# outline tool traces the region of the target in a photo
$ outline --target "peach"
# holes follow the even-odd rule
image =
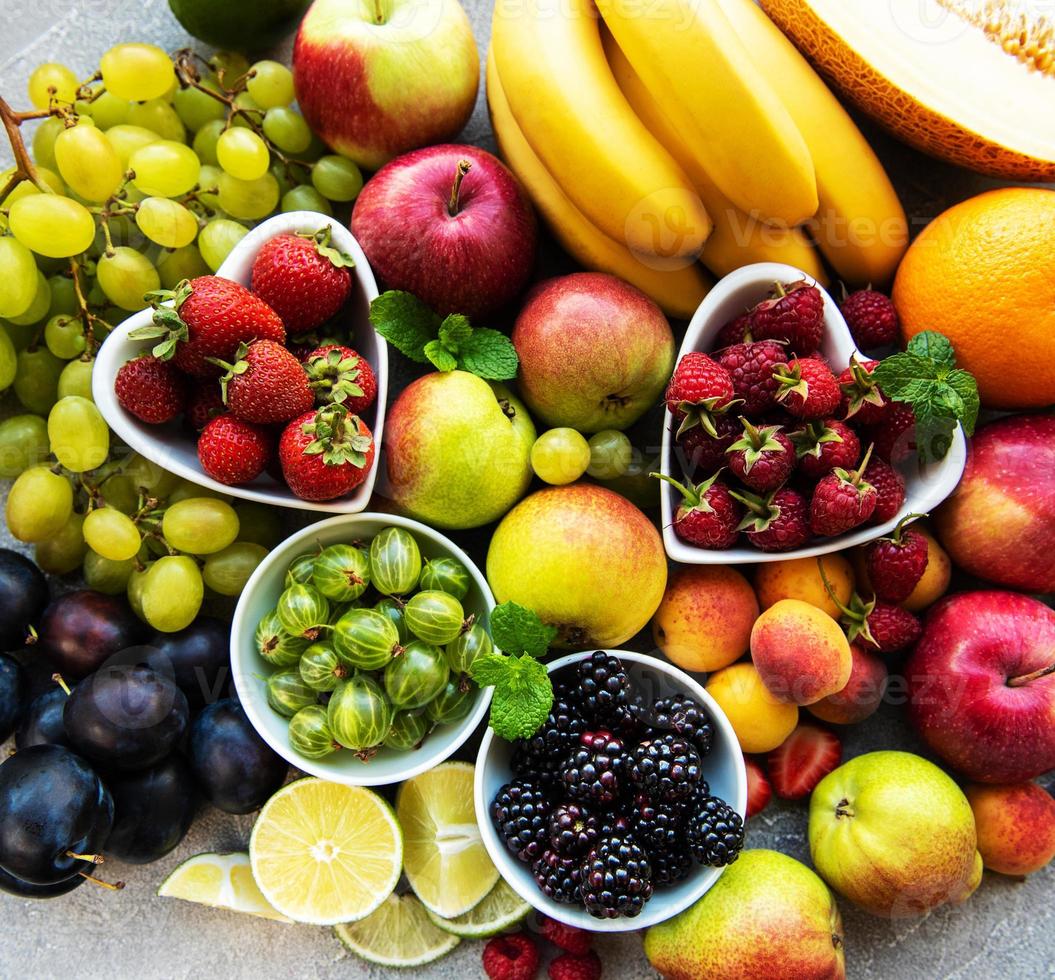
[[[867,719],[878,709],[886,689],[888,674],[886,666],[882,660],[855,642],[850,645],[852,660],[850,678],[842,690],[827,696],[808,706],[807,710],[817,718],[833,724],[853,724]]]
[[[967,785],[965,792],[975,817],[979,849],[986,868],[1006,875],[1023,876],[1044,868],[1055,856],[1055,799],[1035,782],[1025,782],[1017,784]]]
[[[852,657],[848,640],[836,620],[819,608],[800,599],[781,599],[761,614],[752,628],[750,643],[752,660],[769,692],[778,700],[807,706],[842,690],[849,681],[852,668]]]
[[[748,649],[752,625],[759,615],[759,608],[754,591],[741,573],[728,566],[682,566],[670,576],[664,596],[652,622],[654,642],[673,663],[687,671],[710,672],[725,667],[739,659]]]
[[[826,590],[821,573],[821,565],[837,599],[845,606],[849,603],[855,584],[854,572],[850,562],[842,554],[830,554],[817,558],[801,558],[760,564],[755,574],[755,588],[761,609],[767,609],[782,599],[795,599],[810,603],[837,620],[840,614],[839,607]]]
[[[733,728],[743,753],[768,753],[784,742],[798,724],[799,711],[796,705],[778,701],[767,689],[753,664],[744,662],[734,664],[712,674],[705,687],[722,709]]]

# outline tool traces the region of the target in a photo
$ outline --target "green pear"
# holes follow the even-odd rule
[[[916,755],[898,751],[879,751],[856,757],[830,773],[816,786],[810,802],[809,839],[812,860],[819,873],[835,890],[865,910],[879,916],[895,918],[918,916],[940,905],[963,901],[970,893],[977,871],[975,822],[970,805],[957,784],[936,765]]]
[[[380,490],[389,494],[403,513],[434,526],[455,529],[471,528],[495,521],[508,511],[526,491],[532,478],[530,451],[536,437],[535,427],[524,405],[505,388],[463,371],[429,373],[410,384],[393,404],[385,424],[382,444],[386,462],[387,483]]]
[[[812,870],[789,856],[769,849],[745,850],[698,902],[677,916],[645,931],[644,950],[653,967],[667,980],[757,980],[773,977],[837,980],[846,976],[841,917],[832,893]]]

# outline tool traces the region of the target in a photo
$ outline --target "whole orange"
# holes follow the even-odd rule
[[[1040,408],[1055,402],[1055,191],[1037,188],[1005,188],[982,193],[947,210],[926,227],[910,247],[897,272],[893,293],[905,340],[924,330],[938,330],[953,342],[959,365],[975,374],[984,407],[1012,409]]]

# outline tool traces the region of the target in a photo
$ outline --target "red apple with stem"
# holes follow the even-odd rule
[[[517,178],[494,156],[473,146],[441,145],[414,151],[387,163],[365,186],[354,207],[351,227],[376,273],[389,288],[410,291],[443,316],[455,312],[478,318],[501,308],[521,293],[533,268],[538,231],[533,210]]]

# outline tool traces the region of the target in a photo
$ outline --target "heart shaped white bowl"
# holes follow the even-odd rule
[[[285,484],[264,473],[249,485],[225,486],[204,473],[198,460],[195,439],[180,422],[157,426],[146,424],[127,412],[118,402],[113,388],[117,372],[126,362],[149,350],[154,342],[130,339],[129,333],[152,322],[152,309],[141,310],[117,326],[99,349],[93,374],[93,398],[111,429],[136,452],[188,481],[235,497],[282,507],[338,513],[355,513],[365,510],[373,489],[379,461],[387,393],[388,363],[386,343],[376,334],[368,318],[370,304],[378,294],[376,283],[365,254],[348,229],[331,217],[316,212],[301,211],[273,216],[249,232],[234,248],[216,274],[249,287],[254,259],[263,245],[278,234],[316,231],[324,225],[330,226],[333,245],[354,258],[352,294],[339,317],[348,328],[352,346],[367,360],[376,374],[378,389],[376,404],[364,415],[364,421],[370,426],[376,445],[375,461],[364,481],[353,493],[330,502],[310,502],[296,497]]]
[[[884,524],[863,526],[833,538],[819,538],[801,548],[783,552],[765,552],[746,544],[723,550],[708,550],[683,542],[674,532],[673,523],[680,496],[676,489],[665,482],[661,491],[663,538],[667,556],[678,562],[695,565],[770,562],[823,555],[868,542],[891,531],[904,515],[929,513],[953,492],[960,480],[966,461],[966,441],[962,428],[956,428],[949,451],[943,460],[922,466],[911,463],[900,470],[906,482],[906,499],[897,516]],[[807,274],[787,264],[759,263],[739,269],[720,280],[703,301],[690,322],[678,358],[692,351],[710,352],[721,327],[765,297],[774,282],[788,283],[804,280],[819,286],[824,300],[825,333],[820,350],[838,371],[847,366],[853,354],[865,359],[855,346],[848,327],[832,297]],[[684,478],[674,456],[675,442],[670,411],[665,412],[660,472],[680,481]]]

